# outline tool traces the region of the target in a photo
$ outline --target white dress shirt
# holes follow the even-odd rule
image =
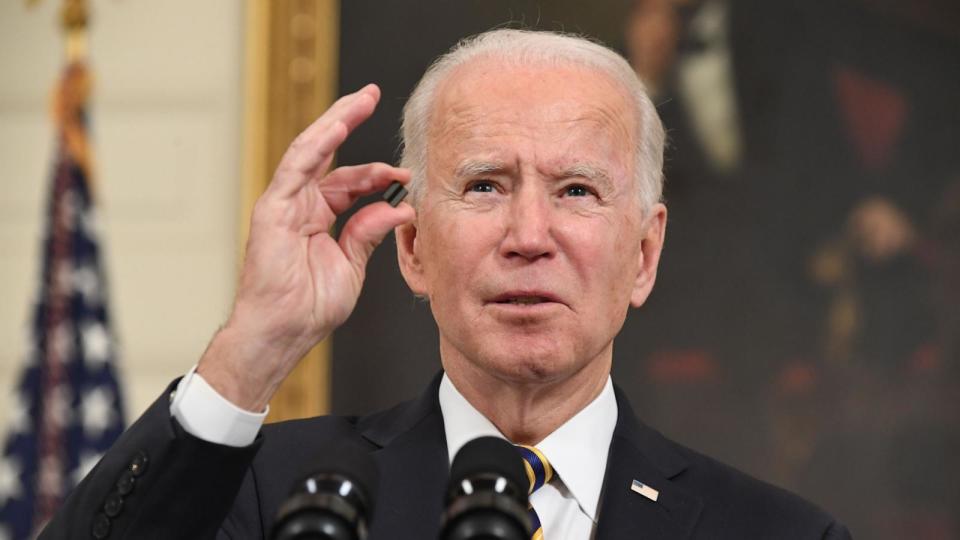
[[[541,521],[545,540],[587,540],[595,537],[597,514],[609,449],[617,419],[618,408],[609,376],[603,390],[591,403],[536,445],[554,468],[555,478],[537,491],[529,498]],[[439,390],[439,400],[443,417],[450,460],[463,445],[476,437],[491,436],[505,438],[495,426],[466,400],[444,373]]]
[[[268,413],[269,406],[261,413],[253,413],[237,406],[225,398],[204,380],[200,374],[195,373],[195,365],[179,382],[171,401],[170,410],[171,414],[186,431],[196,437],[209,442],[236,447],[243,447],[252,444]]]
[[[595,537],[597,514],[609,448],[617,419],[618,411],[610,377],[598,397],[536,446],[546,457],[555,471],[554,479],[531,496],[531,502],[541,520],[545,540],[587,540]],[[218,393],[193,369],[179,382],[170,406],[171,414],[189,434],[207,441],[237,447],[247,446],[253,442],[268,412],[254,413],[239,408]],[[470,440],[484,435],[505,438],[494,425],[468,402],[444,373],[439,390],[439,402],[444,421],[449,458],[451,462],[457,451]]]

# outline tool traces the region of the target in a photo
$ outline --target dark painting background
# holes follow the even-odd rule
[[[396,161],[401,107],[428,63],[462,37],[500,25],[591,34],[630,57],[652,87],[672,143],[667,156],[667,242],[656,290],[645,307],[632,311],[615,345],[614,380],[626,391],[642,419],[674,439],[812,499],[848,523],[857,538],[960,538],[960,367],[960,11],[948,1],[839,0],[827,3],[738,0],[718,2],[654,0],[606,2],[441,1],[395,2],[352,0],[342,3],[341,94],[375,81],[384,91],[379,111],[343,146],[339,162]],[[396,269],[394,243],[390,238],[374,254],[358,307],[333,341],[333,413],[364,413],[416,395],[439,368],[437,331],[427,305],[414,300]]]

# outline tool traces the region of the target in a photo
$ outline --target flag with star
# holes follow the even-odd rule
[[[46,217],[41,284],[30,322],[30,342],[19,384],[15,390],[0,467],[0,540],[32,538],[50,518],[70,491],[87,473],[121,433],[124,425],[112,338],[108,325],[104,276],[101,267],[89,181],[90,164],[86,133],[86,106],[91,79],[83,63],[72,63],[66,68],[53,100],[58,140]]]

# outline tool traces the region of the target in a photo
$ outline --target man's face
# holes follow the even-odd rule
[[[452,361],[506,380],[547,382],[568,377],[588,366],[608,370],[613,338],[622,326],[629,304],[642,305],[653,285],[666,212],[660,204],[643,216],[634,176],[635,114],[616,84],[600,72],[576,67],[507,67],[492,60],[480,60],[457,69],[439,88],[428,132],[427,180],[415,223],[397,230],[401,268],[412,290],[428,298],[440,331],[442,359],[447,369]]]

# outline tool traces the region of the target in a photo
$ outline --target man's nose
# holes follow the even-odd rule
[[[555,210],[547,194],[539,189],[522,189],[514,194],[510,206],[506,234],[502,247],[503,254],[508,257],[522,257],[529,260],[553,256],[556,250],[553,221]]]

